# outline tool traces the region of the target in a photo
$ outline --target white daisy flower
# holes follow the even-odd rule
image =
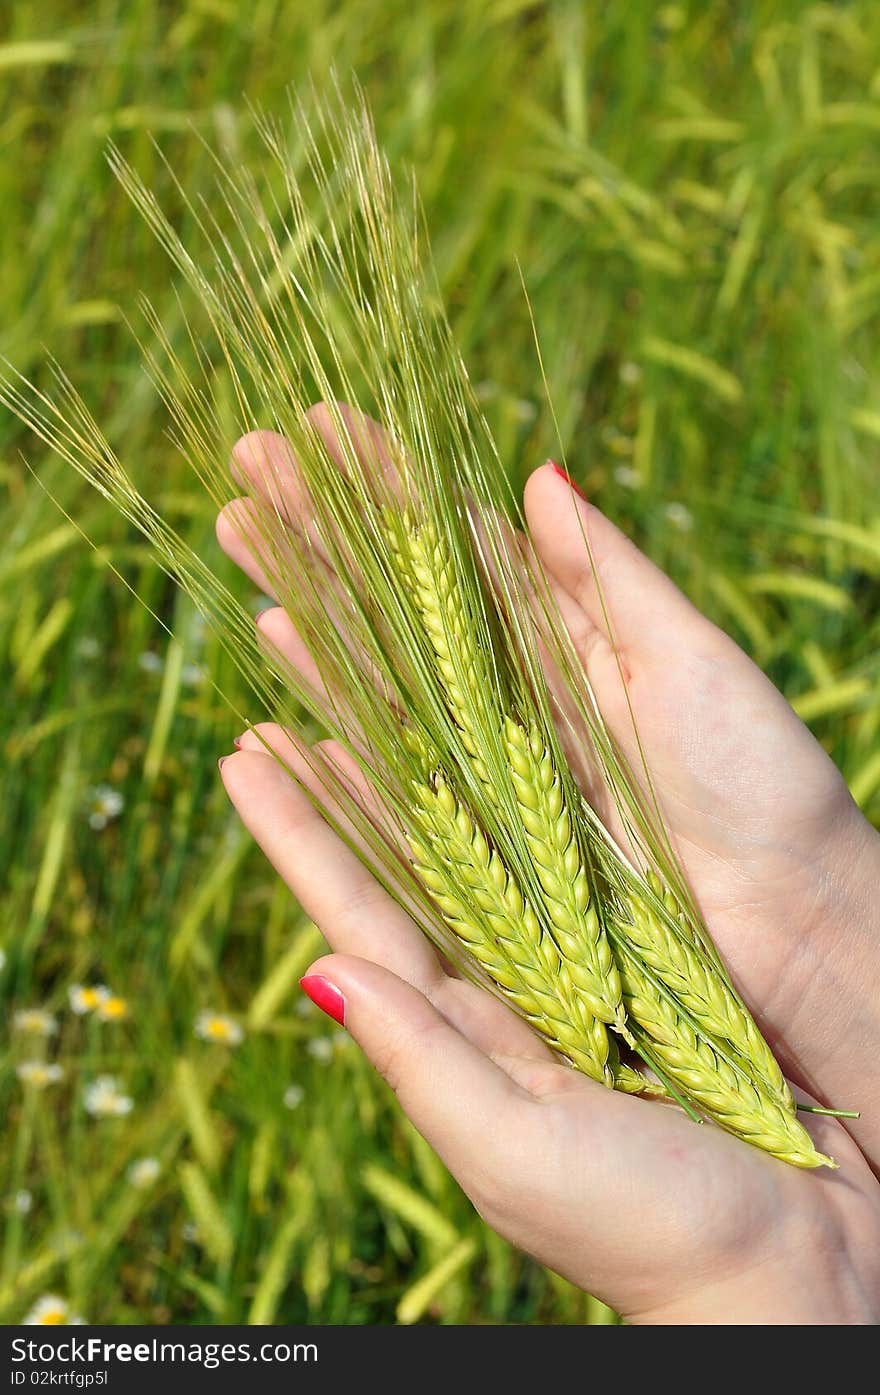
[[[156,1181],[162,1169],[159,1161],[156,1157],[147,1156],[133,1161],[128,1170],[127,1177],[131,1185],[138,1189],[147,1189]]]
[[[528,399],[518,398],[513,402],[513,413],[516,420],[521,423],[528,424],[535,420],[537,413],[537,408],[534,402]]]
[[[20,1189],[13,1194],[12,1203],[12,1210],[19,1215],[26,1215],[31,1212],[33,1205],[33,1197],[31,1192],[26,1189]]]
[[[85,659],[93,659],[97,657],[101,651],[101,647],[98,640],[94,635],[82,635],[75,645],[75,651],[78,657]]]
[[[664,508],[664,516],[669,524],[682,532],[690,532],[694,526],[694,516],[687,507],[679,502],[671,502]]]
[[[18,1031],[47,1038],[51,1036],[57,1031],[58,1025],[57,1019],[46,1010],[37,1008],[17,1010],[13,1016],[13,1028]]]
[[[60,1064],[33,1060],[21,1062],[16,1068],[17,1077],[24,1084],[38,1089],[42,1089],[51,1084],[57,1083],[64,1077],[64,1070]]]
[[[104,829],[110,821],[118,817],[124,808],[124,797],[119,791],[108,785],[95,786],[89,793],[88,812],[88,820],[90,827],[97,831]]]
[[[148,650],[141,653],[138,657],[138,666],[144,672],[152,675],[159,674],[162,670],[164,666],[164,661],[161,655],[153,651]]]
[[[71,1010],[77,1015],[85,1015],[96,1010],[114,996],[106,985],[77,985],[71,985],[68,991],[69,1002]]]
[[[197,1018],[194,1027],[195,1034],[203,1040],[233,1047],[238,1046],[243,1039],[244,1033],[241,1025],[228,1015],[209,1011],[202,1011]]]
[[[181,682],[184,687],[202,687],[207,679],[204,670],[198,665],[193,663],[184,665],[181,671]]]
[[[305,1096],[305,1092],[303,1088],[296,1084],[291,1084],[285,1091],[283,1097],[283,1102],[286,1107],[291,1110],[297,1109],[302,1102]]]
[[[622,382],[629,386],[639,383],[642,377],[642,370],[639,364],[631,360],[627,360],[621,363],[619,371],[619,376]]]
[[[83,1098],[85,1111],[94,1117],[123,1117],[129,1114],[134,1106],[132,1098],[122,1093],[115,1077],[108,1075],[98,1077],[86,1087]]]
[[[109,1022],[121,1021],[128,1016],[129,1009],[127,1000],[119,995],[109,992],[102,996],[95,1008],[95,1015],[100,1021]]]
[[[327,1063],[332,1059],[334,1052],[334,1044],[332,1038],[325,1036],[320,1036],[310,1039],[306,1048],[310,1056],[315,1060],[321,1063]]]
[[[640,488],[642,484],[642,480],[639,471],[630,466],[621,465],[615,468],[613,472],[613,476],[616,482],[622,486],[629,489],[636,490]]]
[[[83,1325],[83,1320],[80,1316],[73,1314],[67,1301],[59,1296],[52,1294],[46,1294],[37,1300],[23,1320],[24,1325]]]

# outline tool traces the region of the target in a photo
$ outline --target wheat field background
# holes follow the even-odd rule
[[[147,293],[176,343],[184,329],[171,270],[105,166],[108,137],[175,208],[154,136],[192,197],[211,192],[209,145],[234,164],[254,150],[246,103],[283,111],[285,87],[357,73],[396,169],[415,169],[452,324],[516,481],[558,448],[540,383],[517,263],[528,285],[565,446],[576,478],[765,668],[832,753],[867,813],[880,820],[880,487],[880,9],[875,3],[738,5],[412,0],[248,0],[5,1],[0,23],[0,349],[17,369],[45,383],[48,352],[65,365],[158,506],[221,568],[209,510],[163,435],[165,423],[124,318]],[[3,417],[0,421],[0,657],[4,714],[0,846],[2,1046],[0,1322],[68,1315],[92,1322],[605,1323],[615,1316],[492,1235],[346,1039],[303,1002],[295,984],[321,942],[237,823],[215,773],[239,728],[206,676],[235,693],[239,682],[213,640],[110,508]],[[177,634],[175,642],[112,574],[108,562]]]

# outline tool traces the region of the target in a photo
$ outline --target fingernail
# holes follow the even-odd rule
[[[223,756],[218,759],[218,770],[222,770],[222,766],[227,758],[227,756]]]
[[[258,625],[265,615],[275,607],[267,606],[257,612],[255,616],[255,624]]]
[[[313,974],[304,976],[300,981],[300,986],[314,1004],[341,1025],[345,1026],[345,1000],[340,990],[323,975]]]
[[[580,498],[586,502],[586,496],[582,490],[563,467],[550,458],[546,463],[552,466],[555,472],[564,479],[569,486]]]
[[[241,750],[243,737],[238,736],[234,739],[233,744],[237,750]]]

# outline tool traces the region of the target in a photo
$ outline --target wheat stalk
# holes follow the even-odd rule
[[[430,643],[449,711],[477,779],[488,787],[491,781],[475,732],[474,714],[482,710],[485,699],[485,683],[481,684],[484,666],[479,660],[473,641],[473,636],[452,561],[442,550],[435,525],[427,521],[417,527],[404,517],[404,547],[398,554],[402,581],[411,578],[425,633]]]
[[[543,935],[535,913],[497,853],[444,780],[436,775],[431,785],[414,783],[414,814],[428,841],[411,832],[408,837],[416,872],[460,942],[506,998],[557,1052],[587,1076],[629,1094],[667,1098],[666,1089],[619,1059],[618,1049],[601,1022],[589,1013],[553,942]]]
[[[553,942],[543,931],[533,907],[526,901],[518,884],[461,801],[457,800],[446,781],[438,774],[431,785],[413,784],[414,818],[424,835],[409,834],[415,869],[448,923],[475,961],[542,1036],[586,1074],[611,1086],[614,1082],[614,1061],[606,1028],[593,1016]]]
[[[602,927],[560,777],[542,734],[535,725],[528,731],[509,718],[504,721],[503,736],[519,813],[551,920],[555,942],[571,976],[594,1015],[632,1041],[626,1028],[619,973],[609,944]]]
[[[802,1168],[837,1165],[831,1159],[818,1152],[801,1124],[760,1085],[739,1072],[700,1035],[691,1026],[629,949],[620,954],[621,979],[627,1013],[647,1036],[650,1049],[672,1081],[705,1113],[724,1129],[780,1159]]]
[[[640,959],[675,997],[702,1035],[716,1039],[722,1048],[731,1047],[759,1078],[768,1094],[792,1116],[796,1113],[796,1105],[778,1063],[750,1015],[725,981],[687,935],[686,919],[672,892],[663,887],[656,875],[651,880],[651,889],[660,899],[672,923],[645,898],[632,893],[627,900],[628,920],[616,922],[618,931],[638,954]]]

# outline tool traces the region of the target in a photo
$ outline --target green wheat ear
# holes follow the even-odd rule
[[[619,973],[600,919],[560,777],[540,731],[534,726],[528,731],[509,718],[504,721],[503,735],[518,809],[551,920],[555,941],[568,971],[592,1013],[629,1040]]]
[[[432,785],[413,784],[413,821],[418,830],[409,836],[416,872],[461,944],[503,993],[551,1045],[587,1075],[613,1087],[616,1056],[604,1025],[590,1013],[576,981],[553,941],[542,930],[536,914],[502,860],[445,780],[438,775]]]
[[[412,582],[423,626],[431,646],[450,715],[457,728],[477,779],[487,787],[491,787],[491,779],[481,750],[479,726],[476,716],[484,711],[486,700],[485,664],[481,662],[473,642],[472,626],[463,603],[452,560],[445,556],[434,523],[424,522],[415,527],[405,516],[403,543],[399,556],[402,580]]]
[[[672,923],[647,899],[632,893],[627,902],[628,920],[616,922],[616,928],[629,946],[637,951],[642,963],[675,997],[700,1033],[737,1053],[767,1093],[789,1114],[795,1115],[796,1105],[789,1087],[776,1060],[747,1010],[714,966],[687,935],[682,923],[684,916],[674,896],[654,875],[650,880],[652,892],[660,897]]]
[[[627,951],[620,956],[621,978],[628,1014],[649,1040],[651,1052],[667,1075],[697,1107],[727,1131],[783,1160],[801,1168],[836,1167],[836,1162],[816,1150],[808,1134],[793,1115],[759,1084],[737,1071],[712,1046],[695,1031],[642,966],[635,953]]]

